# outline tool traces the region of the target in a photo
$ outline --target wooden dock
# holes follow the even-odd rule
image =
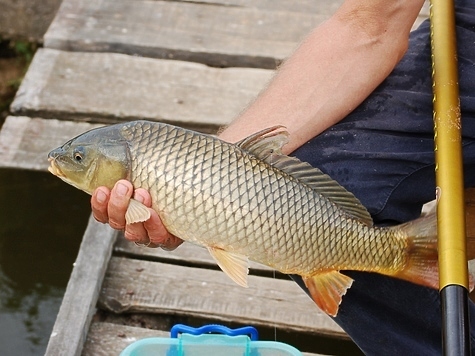
[[[102,0],[64,0],[44,39],[44,47],[37,52],[11,108],[14,115],[8,117],[0,133],[0,166],[37,170],[47,170],[46,153],[68,139],[98,125],[138,119],[158,120],[206,132],[214,132],[237,116],[270,80],[277,65],[289,55],[310,29],[331,15],[343,1],[289,0],[208,0],[196,1]],[[248,290],[237,286],[222,273],[205,250],[186,243],[173,252],[136,247],[106,225],[98,224],[91,217],[48,346],[47,355],[116,355],[131,342],[147,336],[167,336],[172,324],[183,323],[197,326],[209,323],[220,323],[233,327],[250,324],[259,328],[262,339],[283,341],[299,348],[308,355],[358,353],[346,334],[327,316],[323,314],[295,283],[263,266],[252,264]]]

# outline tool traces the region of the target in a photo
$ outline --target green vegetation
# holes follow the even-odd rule
[[[38,46],[36,43],[20,40],[3,40],[0,36],[0,124],[8,114],[8,109],[19,87]]]

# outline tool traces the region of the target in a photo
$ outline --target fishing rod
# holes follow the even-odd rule
[[[453,0],[431,0],[430,12],[431,32],[434,120],[436,174],[436,181],[439,199],[437,208],[440,291],[442,310],[442,338],[444,355],[470,355],[470,342],[468,300],[468,278],[466,248],[466,235],[465,226],[463,164],[461,144],[461,118],[459,98],[458,75],[455,22],[455,9]]]

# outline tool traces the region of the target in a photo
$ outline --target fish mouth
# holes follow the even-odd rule
[[[61,171],[56,162],[55,158],[51,157],[49,157],[48,160],[50,162],[50,166],[48,167],[48,171],[54,175],[59,177],[61,178],[66,176],[61,172]]]

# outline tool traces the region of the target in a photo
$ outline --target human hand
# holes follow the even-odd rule
[[[132,184],[126,180],[119,180],[111,190],[105,187],[99,187],[93,193],[91,199],[91,206],[94,218],[98,221],[103,223],[107,223],[113,228],[117,230],[124,230],[124,235],[127,240],[150,247],[160,247],[167,250],[173,250],[184,241],[169,233],[163,224],[155,210],[151,208],[152,202],[150,194],[144,189],[139,188],[134,191]],[[125,215],[129,202],[132,197],[149,208],[151,216],[147,221],[140,223],[126,224]]]

